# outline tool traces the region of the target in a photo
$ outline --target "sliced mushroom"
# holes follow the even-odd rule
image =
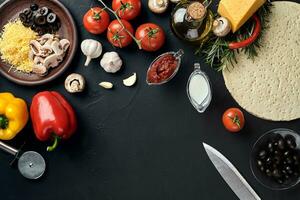
[[[28,55],[30,60],[34,60],[35,56],[33,52],[34,51],[29,51],[29,55]]]
[[[43,76],[47,74],[47,69],[44,65],[44,59],[40,57],[36,56],[34,59],[33,72],[41,76]]]
[[[55,54],[60,55],[61,55],[65,52],[64,51],[61,44],[59,44],[61,43],[57,41],[53,41],[51,45],[52,48]]]
[[[38,56],[36,56],[33,61],[35,65],[43,65],[44,63],[44,59]]]
[[[43,45],[48,41],[50,40],[52,42],[54,38],[54,35],[50,34],[46,34],[42,35],[39,39],[36,40],[39,41],[40,44]]]
[[[54,68],[59,65],[59,64],[62,60],[62,56],[60,55],[53,54],[51,55],[46,58],[45,58],[44,62],[44,66],[48,69],[50,68]]]
[[[167,10],[169,2],[168,0],[148,0],[148,6],[151,11],[158,14],[165,12]]]
[[[66,52],[70,45],[70,41],[66,39],[62,39],[61,41],[60,39],[60,43],[64,52]]]
[[[85,86],[85,80],[83,76],[79,74],[73,73],[66,78],[65,83],[65,88],[68,92],[72,93],[76,93],[81,92],[84,90]]]
[[[32,54],[39,56],[41,51],[41,47],[42,47],[40,43],[38,41],[34,40],[33,39],[30,43],[30,47],[32,52],[34,53]]]
[[[41,46],[40,50],[40,54],[36,56],[40,56],[45,58],[46,57],[50,56],[53,52],[52,46],[48,45],[44,44],[46,45]]]

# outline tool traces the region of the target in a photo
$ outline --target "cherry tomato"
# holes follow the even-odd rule
[[[228,131],[233,132],[237,132],[241,130],[244,126],[245,122],[244,116],[241,110],[237,108],[228,108],[224,113],[222,118],[223,124]]]
[[[129,20],[131,20],[135,18],[140,14],[141,10],[141,1],[139,0],[113,0],[112,2],[112,6],[113,10],[117,12],[118,16],[122,19]]]
[[[118,20],[115,20],[111,22],[108,28],[107,35],[107,37],[110,43],[115,46],[118,47],[122,48],[127,46],[132,43],[133,40],[128,33],[122,26],[119,22]],[[134,30],[132,26],[129,22],[125,20],[121,20],[121,21],[126,29],[132,34],[134,34]]]
[[[155,24],[151,23],[147,23],[138,27],[136,31],[135,35],[136,39],[141,41],[142,50],[143,49],[146,51],[156,51],[162,47],[165,41],[165,34],[162,28],[159,26]]]
[[[106,11],[99,7],[93,7],[95,8],[91,8],[84,16],[83,20],[83,24],[86,30],[91,33],[94,34],[100,34],[104,32],[107,28],[109,24],[110,20],[109,14]]]

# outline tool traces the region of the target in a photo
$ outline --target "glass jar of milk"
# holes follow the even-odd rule
[[[194,71],[190,76],[187,85],[187,94],[189,99],[191,103],[194,107],[199,113],[203,113],[206,110],[210,103],[212,98],[212,95],[210,82],[208,77],[200,68],[200,64],[195,62],[194,67]]]

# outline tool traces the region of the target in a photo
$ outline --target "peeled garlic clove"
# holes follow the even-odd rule
[[[133,73],[133,75],[129,77],[128,78],[123,80],[123,84],[128,87],[130,87],[134,85],[136,83],[137,77],[136,73]]]
[[[98,86],[100,86],[106,89],[112,89],[113,88],[113,84],[110,82],[102,82],[98,84],[100,85]]]

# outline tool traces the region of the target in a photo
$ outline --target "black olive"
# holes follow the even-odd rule
[[[263,165],[262,161],[261,160],[257,160],[257,164],[259,167]]]
[[[268,153],[264,150],[263,150],[258,153],[260,154],[258,154],[260,159],[265,159],[265,158],[267,154]]]
[[[283,139],[279,139],[281,140],[278,140],[278,145],[279,149],[283,150],[285,147],[285,143]]]
[[[25,9],[21,12],[23,13],[27,16],[33,12],[28,8]]]
[[[281,177],[281,174],[279,170],[278,169],[274,169],[272,173],[273,177],[277,178]]]
[[[29,23],[25,22],[23,22],[23,25],[26,27],[30,27],[31,25]]]
[[[287,171],[283,169],[281,172],[284,174],[287,174]]]
[[[32,23],[31,28],[33,31],[36,31],[37,27],[34,23],[33,25]]]
[[[56,20],[56,14],[52,13],[49,13],[47,16],[47,22],[50,23],[54,23]]]
[[[266,160],[266,162],[268,165],[272,163],[272,161],[271,157],[268,157]]]
[[[296,148],[296,144],[294,136],[290,135],[288,135],[285,137],[285,141],[287,145],[290,149],[295,149]]]
[[[38,13],[35,17],[34,21],[36,25],[42,25],[46,24],[46,17],[39,14]]]
[[[277,181],[279,184],[283,184],[283,180],[281,179],[277,179]]]
[[[271,142],[267,144],[269,145],[267,146],[268,148],[268,150],[271,154],[273,151],[273,144]]]
[[[299,165],[299,157],[295,155],[293,157],[294,163],[295,165]]]
[[[272,173],[270,169],[266,169],[265,171],[267,176],[272,176]]]
[[[295,177],[299,177],[299,173],[298,172],[294,172],[293,176]]]
[[[284,178],[286,179],[290,179],[290,176],[289,175],[285,175]]]
[[[274,156],[273,160],[275,164],[278,164],[276,165],[280,164],[281,158],[278,156]]]
[[[50,26],[53,32],[57,32],[59,29],[58,25],[56,24],[58,23],[52,23],[54,24],[50,24]]]
[[[287,164],[292,164],[293,162],[292,158],[290,157],[288,157],[284,160],[286,160]]]
[[[45,7],[43,7],[39,9],[38,10],[37,12],[43,16],[47,16],[49,12],[49,8]]]
[[[291,154],[290,153],[289,151],[285,151],[284,154],[285,157],[287,157]]]
[[[38,7],[40,7],[36,4],[31,4],[30,7],[31,10],[34,11],[38,10]]]
[[[262,166],[258,169],[260,169],[260,171],[264,172],[265,170],[264,166]]]
[[[288,174],[293,174],[293,171],[291,167],[290,166],[286,166],[286,168],[285,168]]]
[[[21,22],[25,22],[27,20],[27,16],[23,13],[20,13],[19,16]]]

